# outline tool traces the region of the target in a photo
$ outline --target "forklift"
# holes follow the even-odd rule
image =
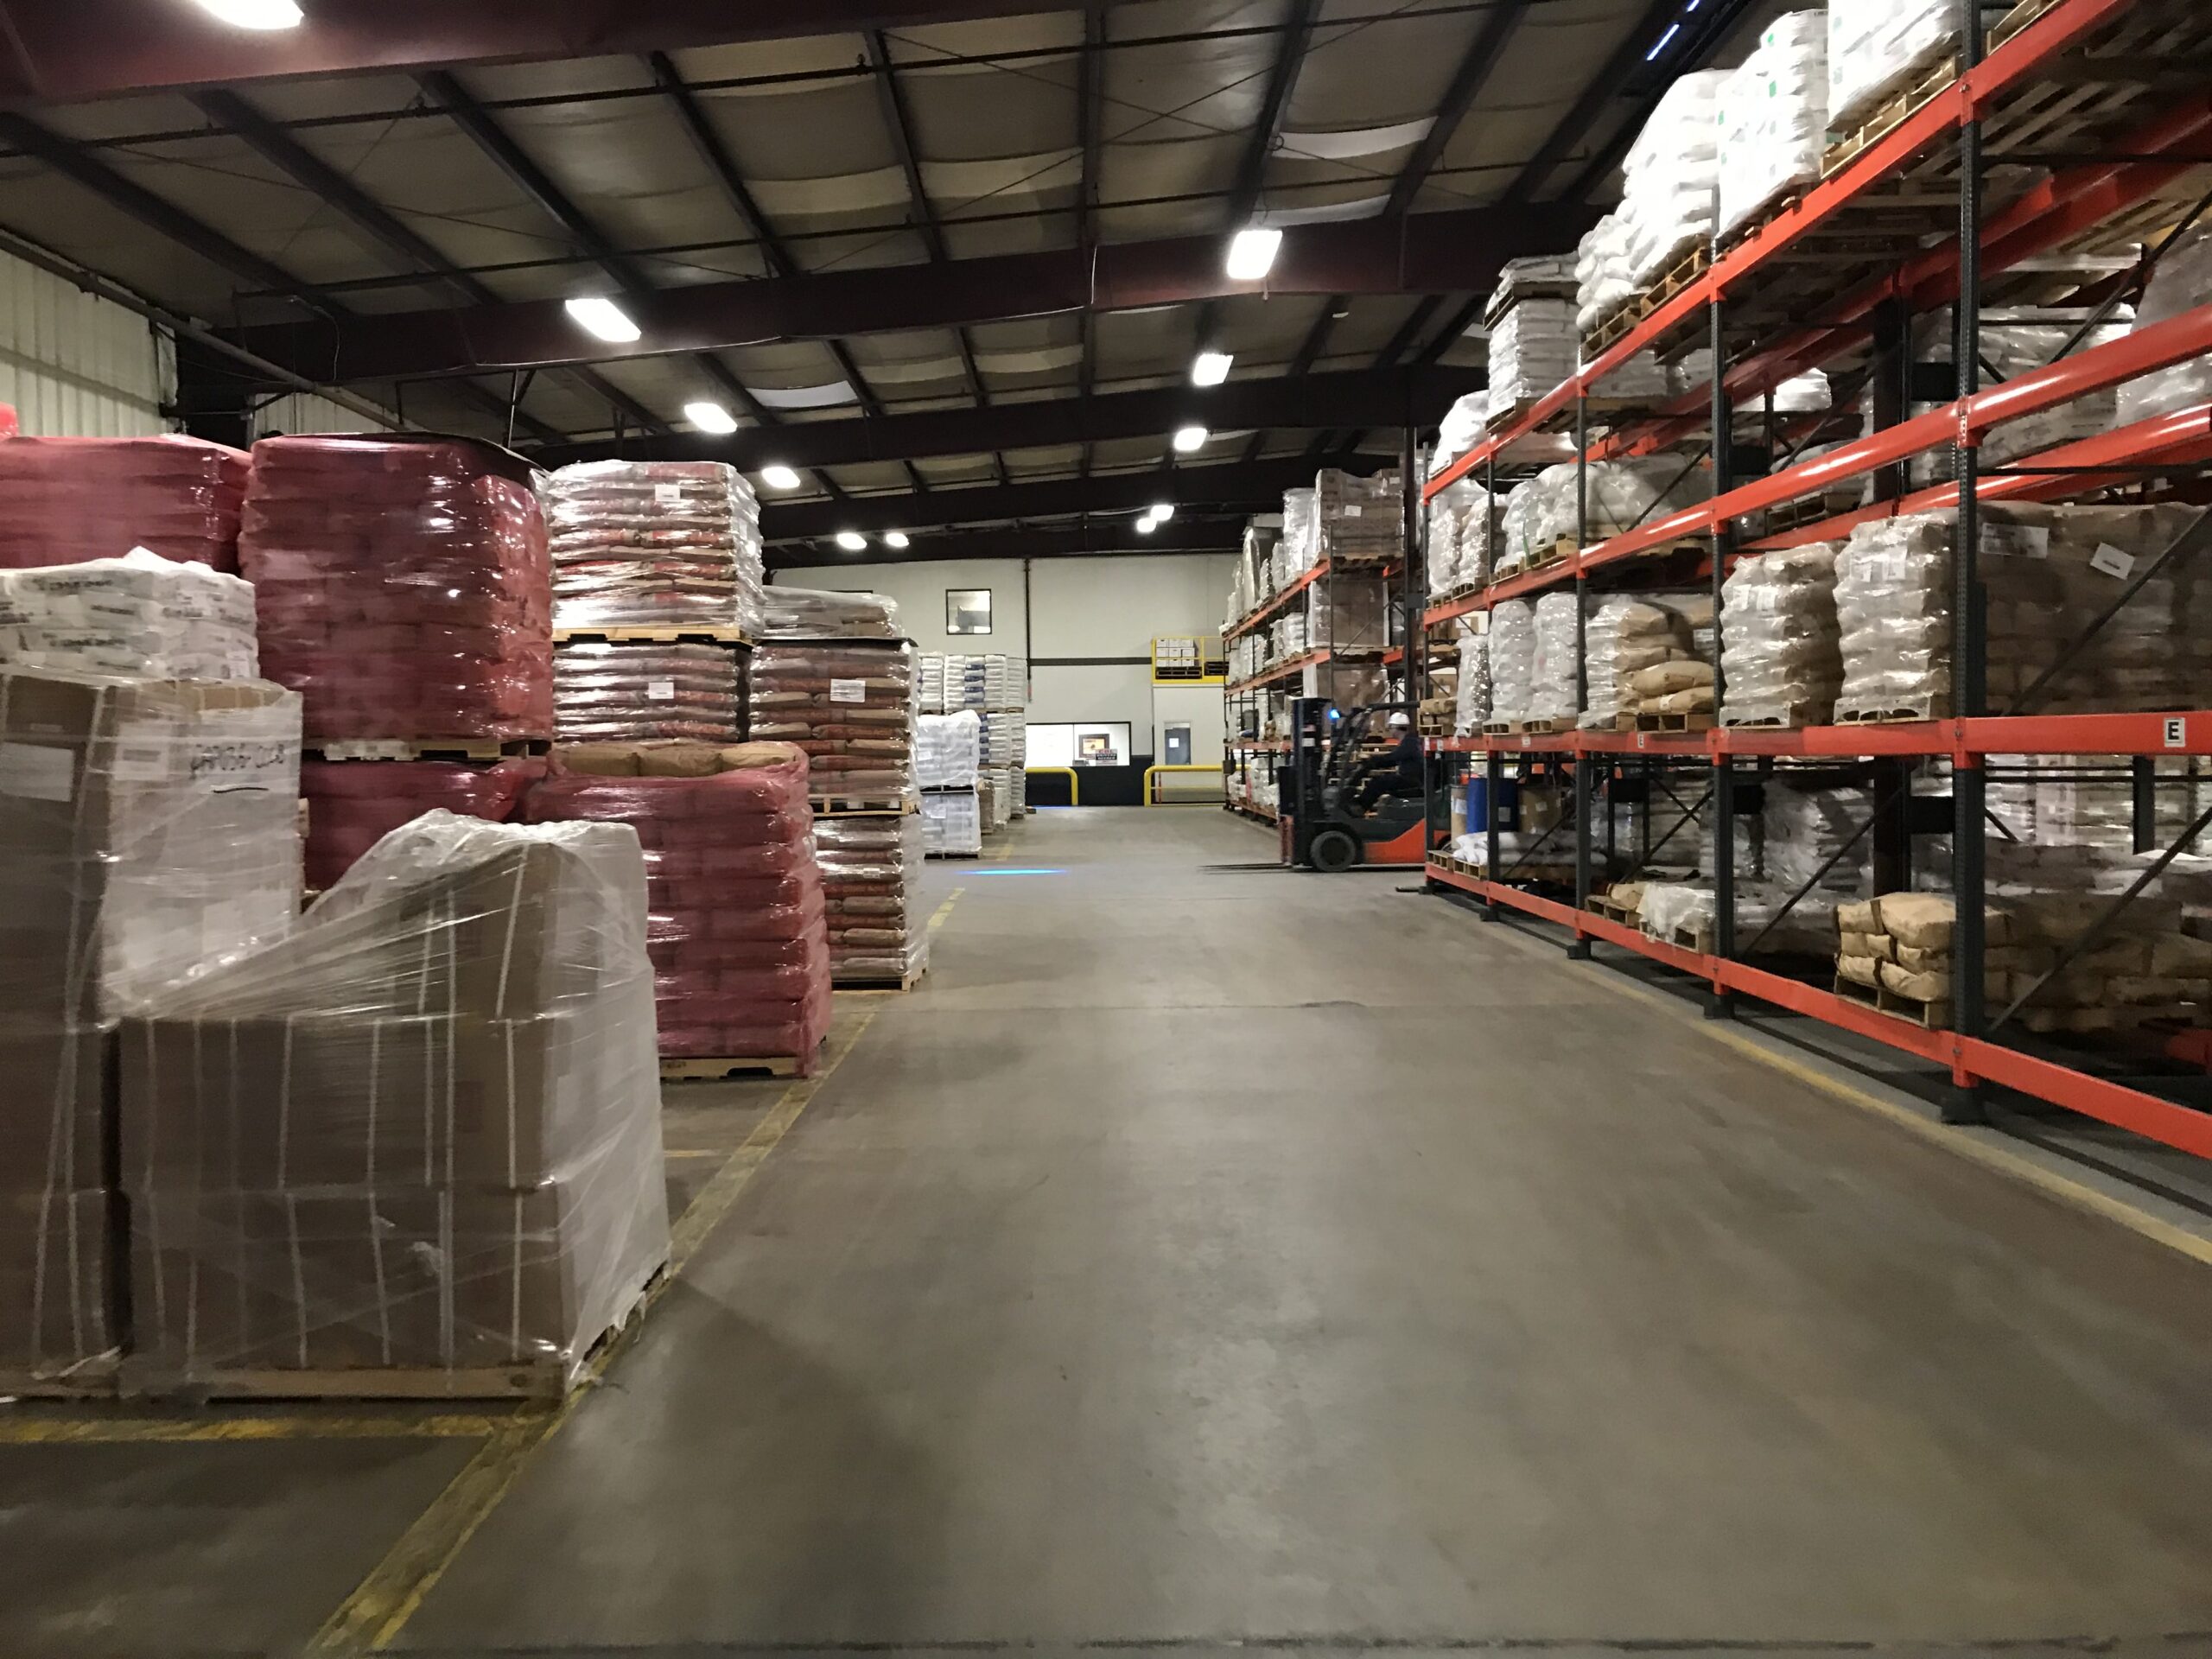
[[[1290,749],[1278,778],[1282,861],[1287,866],[1332,874],[1357,868],[1420,868],[1424,866],[1433,829],[1427,794],[1386,794],[1363,808],[1352,798],[1351,776],[1365,754],[1368,738],[1394,710],[1413,715],[1411,704],[1373,704],[1340,712],[1327,697],[1302,697],[1289,702]]]

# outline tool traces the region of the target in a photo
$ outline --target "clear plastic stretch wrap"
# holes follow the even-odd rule
[[[113,1023],[230,954],[286,931],[298,912],[298,699],[268,682],[201,683],[68,677],[0,668],[0,1068],[12,1109],[0,1114],[0,1376],[68,1377],[112,1354],[119,1335],[110,1290],[117,1231],[111,1099]]]
[[[670,626],[758,631],[762,617],[763,571],[757,499],[750,485],[734,467],[720,462],[611,461],[570,465],[552,474],[545,487],[553,571],[554,623],[563,630]]]
[[[940,714],[945,712],[945,656],[941,653],[923,652],[917,655],[916,661],[917,703],[918,713]]]
[[[156,1390],[222,1389],[226,1375],[301,1373],[302,1391],[342,1391],[346,1371],[397,1369],[442,1373],[452,1393],[505,1392],[512,1368],[526,1367],[565,1387],[594,1341],[632,1309],[669,1254],[650,967],[645,957],[645,868],[635,835],[620,824],[499,825],[435,811],[386,836],[286,934],[175,988],[121,1031],[121,1164],[129,1217],[137,1379]]]
[[[246,582],[201,563],[166,560],[139,547],[120,557],[18,569],[0,569],[0,659],[21,667],[70,673],[156,678],[235,680],[258,677],[253,589]]]
[[[1984,511],[1980,569],[1988,601],[1987,688],[1993,712],[2003,712],[2037,685],[2085,626],[2118,599],[2140,564],[2171,546],[2196,518],[2195,508],[2069,506],[1991,503]],[[1936,719],[1952,714],[1953,518],[1941,513],[1859,525],[1838,558],[1836,598],[1845,676],[1836,712],[1843,717],[1899,715]],[[2151,711],[2193,708],[2212,690],[2212,582],[2184,575],[2153,577],[2035,695],[2034,713]]]
[[[1459,583],[1463,516],[1461,509],[1465,485],[1454,483],[1428,503],[1427,539],[1424,550],[1427,590],[1432,601],[1447,594]]]
[[[556,645],[554,658],[556,734],[562,741],[633,741],[677,740],[728,744],[745,737],[744,653],[734,646],[701,643],[568,641]]]
[[[1459,673],[1455,689],[1454,734],[1461,736],[1478,735],[1492,717],[1491,667],[1486,639],[1476,632],[1474,618],[1456,619],[1453,636],[1459,645]]]
[[[1381,575],[1352,575],[1318,582],[1306,589],[1306,646],[1344,652],[1379,652],[1389,647],[1393,612],[1389,581]]]
[[[1491,724],[1515,724],[1535,718],[1537,627],[1536,601],[1516,598],[1491,607],[1487,640],[1491,698]]]
[[[1273,588],[1279,588],[1312,567],[1321,556],[1316,491],[1297,487],[1285,492],[1283,501],[1283,531],[1273,553]]]
[[[1727,74],[1717,92],[1719,232],[1726,237],[1787,192],[1821,178],[1828,123],[1827,15],[1821,10],[1787,12],[1766,28],[1741,67]]]
[[[1680,76],[1662,96],[1624,158],[1624,194],[1618,213],[1624,234],[1628,281],[1639,290],[1661,276],[1675,258],[1711,235],[1714,227],[1719,133],[1714,108],[1725,71],[1700,71]]]
[[[1574,463],[1550,467],[1510,493],[1500,531],[1501,546],[1493,563],[1497,570],[1515,569],[1540,558],[1560,541],[1575,542],[1586,508],[1589,543],[1621,534],[1662,513],[1697,504],[1710,486],[1699,468],[1686,468],[1679,458],[1664,456],[1590,462],[1586,489]]]
[[[1775,911],[1801,887],[1810,887],[1768,936],[1767,947],[1821,954],[1833,943],[1834,907],[1856,898],[1872,880],[1871,840],[1859,834],[1868,804],[1865,790],[1802,785],[1777,777],[1765,784],[1761,817],[1761,868],[1765,893],[1771,895]]]
[[[1524,717],[1532,721],[1574,721],[1577,715],[1577,598],[1573,592],[1544,594],[1535,601],[1535,647],[1531,669],[1529,697]]]
[[[1463,480],[1446,487],[1432,504],[1431,593],[1438,596],[1454,588],[1482,584],[1489,579],[1492,522],[1497,508],[1490,493],[1481,486]],[[1439,571],[1437,543],[1440,540],[1449,556],[1448,569]]]
[[[1016,706],[1023,700],[1019,682],[1014,678],[1012,660],[1001,653],[948,655],[945,668],[945,703],[948,710],[963,709],[981,711]]]
[[[2169,320],[2212,302],[2212,228],[2200,226],[2186,234],[2158,260],[2138,309],[2135,324],[2139,328]],[[2115,402],[2119,423],[2127,424],[2212,401],[2212,357],[2197,357],[2120,385]]]
[[[920,888],[926,831],[920,814],[821,818],[814,824],[813,841],[826,897],[830,958],[833,977],[839,981],[903,979],[923,970],[928,957],[927,913],[921,903]]]
[[[974,788],[980,761],[981,717],[974,711],[963,710],[948,715],[923,715],[917,721],[915,741],[916,783],[922,790]]]
[[[830,1017],[830,962],[823,888],[814,852],[806,756],[791,744],[756,742],[728,747],[693,745],[581,746],[559,751],[556,773],[529,791],[523,811],[530,821],[596,820],[628,823],[644,846],[649,908],[647,949],[654,967],[661,1054],[692,1058],[792,1058],[803,1076],[810,1074]]]
[[[2123,393],[2148,381],[2101,388],[2030,416],[1988,429],[1982,441],[1981,457],[1985,468],[2003,466],[2038,452],[2109,432],[2122,423],[2120,410]],[[1986,315],[1981,339],[1983,361],[1997,378],[2010,379],[2056,361],[2075,339],[2079,326],[2009,320],[2000,314],[1993,319]],[[2135,316],[2131,308],[2118,308],[2113,319],[2083,334],[2071,350],[2087,350],[2126,338]],[[1942,475],[1949,478],[1955,470],[1946,456]],[[2187,402],[2212,399],[2212,391],[2206,391]]]
[[[1363,479],[1336,469],[1325,469],[1317,475],[1314,494],[1314,512],[1319,556],[1336,561],[1384,560],[1396,557],[1401,553],[1403,505],[1400,479],[1394,470]]]
[[[763,636],[784,641],[811,641],[848,639],[898,640],[902,637],[899,611],[894,601],[874,593],[846,593],[772,585],[764,592]]]
[[[185,436],[116,438],[10,436],[0,440],[0,569],[20,569],[118,557],[137,546],[168,559],[197,563],[221,571],[235,572],[241,509],[247,486],[249,457],[242,451]]]
[[[912,647],[903,645],[825,642],[816,644],[763,644],[753,650],[748,684],[748,731],[753,740],[794,743],[808,756],[816,798],[896,804],[913,786],[912,755],[914,721]]]
[[[263,673],[302,694],[308,741],[407,739],[545,740],[553,734],[550,557],[545,522],[525,464],[494,448],[461,440],[334,437],[267,438],[256,445],[239,545],[240,570],[255,586]]]
[[[1546,396],[1575,372],[1579,346],[1574,303],[1565,298],[1531,298],[1516,301],[1492,328],[1489,344],[1488,418],[1492,424],[1503,421],[1516,408]]]
[[[1725,582],[1722,626],[1726,724],[1795,727],[1829,723],[1843,677],[1835,590],[1840,543],[1819,543],[1744,558]]]
[[[1630,226],[1618,213],[1604,216],[1579,245],[1577,265],[1577,324],[1585,334],[1637,292],[1630,276],[1628,251]]]
[[[327,891],[388,833],[426,813],[439,810],[487,822],[506,822],[514,816],[525,789],[545,774],[547,763],[543,758],[518,756],[492,763],[306,761],[301,766],[300,792],[308,805],[304,880],[310,892]]]
[[[1580,715],[1581,726],[1610,729],[1625,720],[1631,727],[1649,700],[1655,712],[1692,714],[1711,709],[1712,666],[1695,661],[1690,626],[1681,612],[1667,607],[1663,595],[1645,599],[1615,594],[1592,597],[1585,622],[1588,706]],[[1572,651],[1573,610],[1567,609],[1567,650]],[[1703,688],[1703,709],[1698,707],[1697,692]],[[1540,634],[1544,621],[1540,603]]]
[[[982,850],[982,823],[978,796],[974,791],[941,791],[924,794],[920,798],[925,856],[975,855]]]
[[[1480,439],[1488,419],[1488,393],[1486,390],[1461,395],[1454,401],[1440,423],[1437,441],[1430,460],[1429,476],[1433,477],[1468,451]]]
[[[1854,127],[1873,113],[1876,106],[1934,66],[1956,46],[1959,15],[1955,0],[1832,0],[1827,11],[1828,121],[1837,130]]]

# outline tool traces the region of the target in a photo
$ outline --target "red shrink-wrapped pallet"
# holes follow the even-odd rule
[[[327,890],[387,833],[435,809],[497,823],[512,820],[527,787],[544,776],[548,766],[543,758],[514,756],[490,765],[441,762],[304,761],[301,769],[301,791],[308,804],[304,885],[314,893]]]
[[[383,740],[548,740],[553,733],[550,556],[546,525],[528,463],[492,446],[460,439],[332,436],[271,438],[256,444],[239,545],[240,572],[256,585],[263,675],[302,694],[308,744]]]
[[[554,775],[531,789],[523,812],[530,822],[588,820],[627,822],[638,831],[648,870],[648,950],[655,969],[660,1052],[664,1058],[743,1060],[789,1058],[801,1076],[811,1074],[831,1016],[831,983],[824,891],[812,843],[806,757],[793,746],[778,743],[716,746],[679,744],[564,746],[556,753]]]
[[[10,435],[0,440],[0,569],[24,569],[121,557],[138,546],[169,560],[202,563],[227,573],[237,571],[241,508],[248,481],[249,459],[245,452],[186,436],[161,436],[114,439]]]

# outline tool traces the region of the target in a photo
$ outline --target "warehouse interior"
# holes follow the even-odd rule
[[[2212,1646],[2212,20],[2196,0],[0,0],[0,1647],[57,1656],[367,1654],[2185,1654]]]

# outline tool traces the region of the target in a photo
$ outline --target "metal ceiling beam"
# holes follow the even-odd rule
[[[1524,4],[1503,3],[1494,8],[1486,16],[1453,73],[1429,127],[1402,168],[1394,184],[1386,212],[1390,217],[1408,213],[1421,189],[1497,67],[1530,7]]]
[[[847,529],[871,535],[893,530],[912,531],[961,525],[1001,525],[1018,520],[1072,518],[1086,514],[1139,513],[1157,501],[1170,500],[1179,507],[1238,513],[1275,511],[1284,490],[1312,483],[1313,465],[1298,460],[1178,467],[1169,474],[1159,470],[936,490],[925,495],[903,493],[854,497],[846,501],[763,505],[763,541],[773,543],[827,539]]]
[[[547,467],[620,455],[632,459],[724,461],[749,472],[775,462],[799,468],[816,468],[1160,436],[1191,421],[1220,432],[1259,428],[1399,425],[1408,417],[1432,423],[1459,397],[1486,385],[1484,371],[1419,369],[1315,375],[1294,366],[1287,375],[1238,378],[1215,388],[1173,387],[997,404],[984,407],[796,423],[775,430],[747,429],[719,438],[689,433],[624,443],[586,442],[556,444],[532,454]]]
[[[1148,536],[1137,535],[1131,515],[1085,519],[1073,525],[950,531],[913,535],[907,549],[893,550],[874,541],[865,553],[853,554],[831,545],[819,550],[811,543],[789,543],[768,550],[766,561],[774,569],[798,566],[860,566],[953,560],[1233,553],[1238,550],[1246,518],[1242,513],[1208,518],[1181,514]]]
[[[1046,0],[489,0],[458,5],[451,0],[313,0],[298,28],[269,33],[240,31],[175,0],[0,0],[0,37],[16,48],[0,55],[0,96],[60,101],[300,76],[400,72],[480,63],[569,60],[996,18],[1036,12]]]
[[[258,354],[328,383],[609,361],[793,339],[833,339],[874,332],[943,328],[1011,317],[1145,308],[1254,293],[1349,296],[1484,291],[1508,258],[1571,248],[1597,219],[1593,210],[1573,205],[1524,205],[1297,227],[1287,232],[1275,265],[1264,284],[1235,283],[1224,275],[1218,236],[1179,238],[899,266],[820,271],[803,276],[688,285],[627,296],[644,338],[632,345],[607,345],[582,333],[556,299],[278,325],[242,331],[238,340]]]

